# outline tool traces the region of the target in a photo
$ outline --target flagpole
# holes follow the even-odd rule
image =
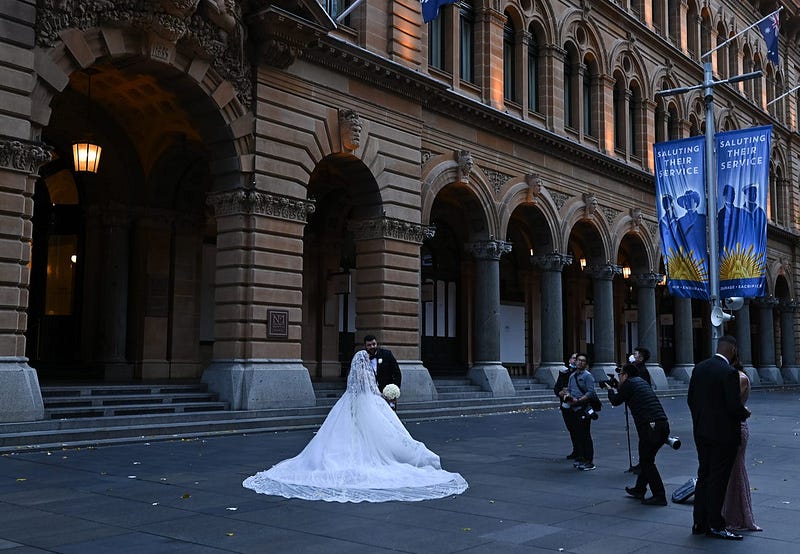
[[[776,10],[749,26],[744,29],[732,37],[729,38],[725,41],[714,48],[710,50],[701,56],[701,60],[707,57],[714,52],[720,48],[721,48],[737,38],[746,32],[758,25],[763,21],[778,13],[783,10],[783,5]]]
[[[791,94],[799,89],[800,89],[800,85],[798,85],[793,88],[787,92],[776,98],[766,103],[767,107],[768,106],[778,101]]]
[[[335,18],[335,23],[339,23],[357,7],[364,1],[362,0],[355,0],[353,4],[348,7],[345,11],[340,14]]]

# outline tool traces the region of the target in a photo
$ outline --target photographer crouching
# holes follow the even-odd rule
[[[632,413],[639,440],[638,447],[640,470],[634,487],[625,487],[627,494],[642,501],[644,505],[667,506],[665,487],[655,464],[655,458],[659,450],[668,438],[670,430],[667,416],[653,389],[640,377],[636,376],[636,367],[631,364],[627,364],[618,371],[619,380],[613,379],[600,384],[608,390],[608,397],[611,404],[617,406],[625,402]],[[644,498],[648,485],[652,493],[651,498]]]

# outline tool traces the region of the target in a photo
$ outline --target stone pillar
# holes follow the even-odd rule
[[[593,279],[594,313],[594,359],[590,360],[592,373],[596,380],[603,380],[607,379],[606,373],[613,373],[617,366],[615,359],[615,333],[613,287],[613,277],[622,273],[622,268],[614,264],[596,264],[587,267],[587,272]]]
[[[536,369],[535,377],[539,382],[554,386],[558,373],[564,366],[564,346],[562,271],[564,267],[572,263],[572,256],[554,252],[547,255],[533,257],[532,264],[542,270],[541,291],[541,313],[539,318],[542,323],[541,330],[541,365]]]
[[[776,365],[774,322],[774,308],[778,305],[778,300],[773,297],[758,298],[756,302],[759,312],[759,334],[760,357],[758,371],[761,380],[770,383],[783,384],[783,380],[780,372]]]
[[[735,312],[734,316],[736,324],[734,335],[737,341],[739,360],[752,385],[759,385],[761,381],[757,370],[753,367],[752,362],[751,328],[750,307],[750,300],[746,299],[741,309]]]
[[[687,383],[689,382],[694,365],[693,342],[692,303],[690,298],[673,297],[673,318],[675,361],[671,374],[675,378]]]
[[[0,240],[0,422],[15,422],[30,421],[44,418],[43,401],[36,371],[28,365],[28,359],[25,355],[26,345],[25,334],[27,327],[28,289],[30,278],[29,264],[31,257],[33,194],[39,166],[50,159],[50,153],[44,146],[25,141],[0,138],[0,224],[3,230]]]
[[[425,238],[433,236],[434,228],[386,217],[352,221],[349,226],[356,244],[356,345],[367,334],[375,334],[381,346],[391,349],[398,361],[402,374],[402,402],[435,400],[439,397],[428,370],[422,365],[420,349],[420,245]],[[391,271],[391,278],[386,277]]]
[[[652,388],[657,389],[667,389],[668,385],[664,371],[659,362],[655,292],[657,284],[662,280],[663,275],[655,273],[643,273],[632,275],[637,288],[638,326],[639,341],[638,345],[646,348],[650,351],[651,355],[647,368],[651,378]]]
[[[490,391],[497,397],[514,396],[515,390],[507,370],[500,362],[500,321],[499,309],[500,305],[499,260],[502,254],[511,251],[512,243],[496,240],[484,240],[475,242],[468,246],[476,260],[474,308],[473,353],[474,362],[468,373],[470,379],[484,389]]]
[[[91,337],[89,358],[93,366],[102,370],[105,378],[110,381],[124,381],[133,378],[133,365],[127,361],[127,346],[128,298],[129,294],[130,218],[126,207],[120,204],[91,205],[86,209],[87,217],[87,270],[85,274],[86,291],[93,291],[84,299],[84,309],[88,316],[85,337]]]
[[[215,338],[212,363],[203,373],[202,380],[235,410],[256,410],[274,408],[313,406],[316,401],[309,373],[301,361],[302,281],[303,271],[303,232],[308,215],[315,210],[313,202],[247,189],[238,189],[210,194],[207,202],[213,209],[217,224],[217,238],[215,310]]]
[[[789,299],[784,299],[780,305],[781,345],[781,353],[782,359],[781,370],[781,374],[785,382],[796,384],[800,382],[800,367],[797,363],[795,343],[794,322],[795,314],[797,310],[797,302]]]

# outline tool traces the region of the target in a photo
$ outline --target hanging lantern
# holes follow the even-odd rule
[[[101,154],[102,152],[102,147],[87,140],[73,143],[73,158],[75,171],[80,172],[84,172],[97,173]]]

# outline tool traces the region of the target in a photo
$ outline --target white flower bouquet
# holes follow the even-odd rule
[[[396,400],[400,395],[400,389],[394,384],[389,384],[384,387],[382,394],[388,400]]]

